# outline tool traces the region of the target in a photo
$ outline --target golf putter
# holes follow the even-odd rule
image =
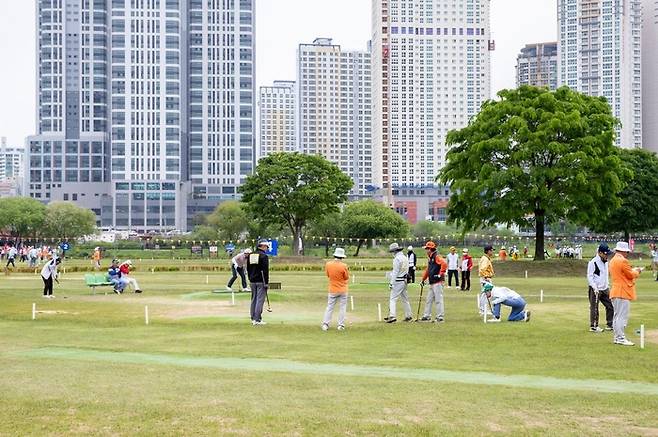
[[[261,270],[261,275],[263,282],[263,286],[264,284],[266,298],[267,306],[267,312],[272,312],[272,310],[270,304],[269,296],[268,292],[268,288],[265,283],[264,279],[264,275],[262,271]]]
[[[414,322],[418,322],[419,320],[420,310],[422,299],[424,286],[422,282],[420,285],[420,293],[417,311],[417,316]]]

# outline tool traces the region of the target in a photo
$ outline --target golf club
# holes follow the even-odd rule
[[[420,293],[417,311],[417,315],[415,320],[414,321],[414,322],[418,322],[419,320],[421,303],[423,294],[424,287],[424,283],[422,282],[421,281],[420,288]]]
[[[272,310],[270,304],[269,296],[268,291],[268,286],[266,283],[265,285],[264,274],[261,270],[261,275],[265,292],[266,299],[267,305],[267,312],[272,312]]]

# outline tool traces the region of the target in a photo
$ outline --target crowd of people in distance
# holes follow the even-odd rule
[[[58,252],[57,248],[46,245],[36,246],[6,241],[0,248],[0,258],[1,262],[5,263],[5,270],[11,266],[17,268],[16,262],[25,263],[31,268],[35,268],[39,266],[43,263],[51,260],[53,256],[57,256]]]

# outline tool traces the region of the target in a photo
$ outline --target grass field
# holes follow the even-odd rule
[[[283,291],[270,293],[273,313],[265,313],[266,326],[250,326],[247,294],[237,294],[234,307],[229,293],[211,293],[225,286],[227,273],[201,272],[137,273],[143,295],[90,294],[79,273],[64,274],[52,300],[41,299],[41,278],[30,273],[0,276],[0,435],[491,435],[658,435],[658,286],[646,272],[638,285],[639,300],[632,305],[628,338],[639,343],[634,330],[644,323],[647,330],[647,348],[613,346],[610,333],[589,334],[585,279],[577,276],[554,277],[549,264],[543,278],[524,279],[517,274],[497,277],[497,283],[511,287],[525,296],[534,317],[530,323],[483,324],[476,311],[475,294],[446,290],[446,324],[385,324],[377,322],[377,303],[386,311],[388,292],[383,272],[356,272],[351,290],[356,310],[348,312],[348,330],[322,332],[319,327],[326,300],[326,280],[320,272],[274,272],[271,280],[283,283]],[[418,285],[411,288],[412,306],[416,312]],[[37,303],[37,320],[31,320],[32,302]],[[149,306],[150,324],[145,326],[144,307]],[[539,289],[544,289],[544,303],[539,302]]]

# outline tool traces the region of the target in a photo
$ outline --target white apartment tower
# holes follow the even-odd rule
[[[642,0],[642,7],[643,18],[642,29],[642,76],[643,80],[642,97],[643,148],[658,153],[658,86],[655,81],[658,76],[658,0]]]
[[[626,148],[642,148],[642,117],[641,0],[558,0],[558,63],[560,85],[566,85],[575,90],[591,96],[604,96],[608,101],[615,117],[620,120],[622,125],[617,134],[616,145]]]
[[[297,130],[298,150],[304,153],[321,155],[337,165],[354,180],[353,194],[364,194],[372,189],[372,126],[371,57],[370,51],[347,51],[332,43],[331,38],[316,38],[312,44],[299,44],[297,56],[297,67],[298,109]]]
[[[37,0],[37,135],[29,138],[28,195],[43,201],[70,200],[95,210],[103,227],[138,230],[186,229],[195,213],[211,211],[221,199],[235,197],[238,186],[253,169],[255,159],[254,124],[254,0]]]
[[[260,158],[276,152],[292,152],[297,151],[296,136],[296,116],[297,102],[295,81],[274,81],[273,85],[260,87],[259,98],[260,124]]]
[[[490,96],[490,50],[494,49],[490,36],[489,10],[491,0],[460,0],[447,2],[443,0],[373,0],[373,49],[373,164],[375,185],[382,188],[388,203],[393,206],[398,195],[426,195],[428,190],[436,189],[435,178],[445,163],[447,150],[444,139],[450,130],[464,127]],[[427,207],[423,207],[419,217],[428,215]]]
[[[547,42],[526,45],[517,57],[516,76],[516,86],[527,85],[541,87],[545,87],[553,90],[557,89],[558,77],[558,55],[557,42]]]

